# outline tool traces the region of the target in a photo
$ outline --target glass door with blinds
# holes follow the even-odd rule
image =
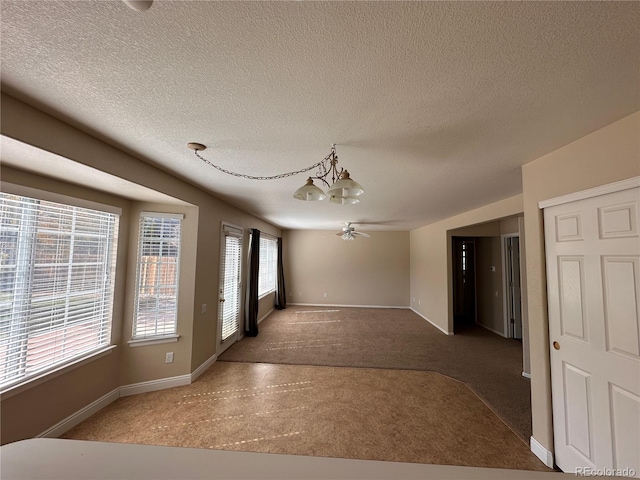
[[[218,352],[218,356],[238,339],[239,326],[241,310],[241,274],[242,252],[242,229],[224,224],[223,229],[221,247],[221,275],[219,293],[218,323],[220,331],[221,347]]]

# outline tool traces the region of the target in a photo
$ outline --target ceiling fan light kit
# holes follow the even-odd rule
[[[371,236],[367,234],[360,232],[356,232],[351,222],[347,222],[345,227],[343,227],[342,232],[334,234],[340,236],[343,240],[347,241],[351,241],[355,240],[357,236],[368,238]]]
[[[293,198],[302,201],[321,201],[329,196],[329,202],[339,204],[356,204],[360,201],[358,197],[364,193],[363,187],[351,178],[349,172],[345,169],[338,169],[337,165],[338,161],[334,143],[329,154],[322,160],[311,166],[295,171],[269,176],[254,176],[237,173],[223,168],[204,158],[200,153],[206,149],[205,145],[195,142],[191,142],[186,145],[191,149],[200,160],[222,172],[233,176],[256,180],[271,180],[284,178],[312,170],[317,168],[318,170],[315,176],[308,178],[305,184],[294,192]],[[322,181],[329,189],[326,193],[313,183],[314,178]],[[326,179],[331,175],[331,183]]]

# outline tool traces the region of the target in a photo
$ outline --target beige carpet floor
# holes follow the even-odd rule
[[[222,361],[256,362],[286,364],[361,367],[431,371],[438,372],[463,382],[473,390],[528,444],[531,434],[530,380],[522,376],[522,345],[517,341],[501,337],[481,327],[473,327],[448,337],[409,309],[380,309],[329,307],[325,308],[289,306],[286,310],[274,312],[259,325],[259,336],[251,338],[247,337],[232,346],[218,358]]]
[[[121,398],[66,433],[63,437],[72,439],[320,456],[361,459],[538,470],[547,470],[522,441],[464,384],[434,372],[382,369],[346,368],[230,362],[216,362],[196,382],[187,386]]]

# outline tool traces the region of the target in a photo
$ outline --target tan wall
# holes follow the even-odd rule
[[[510,234],[519,232],[519,219],[524,217],[522,215],[520,216],[516,216],[503,219],[499,222],[500,224],[500,234]]]
[[[36,436],[86,406],[115,389],[118,385],[117,371],[118,355],[117,349],[109,354],[27,390],[2,400],[1,409],[1,443],[4,444]]]
[[[409,232],[370,232],[371,238],[358,238],[353,241],[345,241],[334,235],[335,231],[316,231],[297,230],[284,232],[284,240],[287,298],[288,303],[387,306],[408,306],[409,276]]]
[[[258,321],[260,322],[274,310],[275,300],[275,292],[272,292],[259,300],[258,313]]]
[[[500,231],[501,221],[492,221],[483,223],[450,230],[450,236],[465,237],[495,237],[500,235]]]
[[[137,225],[136,214],[130,216],[129,209],[139,210],[145,204],[132,204],[124,199],[6,168],[2,169],[3,180],[45,189],[55,189],[64,194],[124,207],[121,220],[116,288],[114,339],[120,345],[112,354],[18,394],[2,400],[2,426],[1,439],[3,443],[36,435],[125,382],[137,382],[190,373],[216,353],[218,343],[218,296],[221,222],[228,221],[245,229],[245,254],[248,248],[248,228],[252,227],[276,236],[282,235],[278,228],[231,206],[209,194],[9,96],[2,94],[1,127],[3,135],[163,193],[193,205],[198,210],[184,210],[189,216],[187,223],[192,248],[185,254],[187,274],[185,300],[181,289],[179,313],[179,333],[184,336],[178,343],[132,348],[123,343],[130,338],[130,319],[124,309],[132,309],[131,270],[135,271],[135,254],[131,251],[136,240],[128,238],[130,224]],[[164,352],[173,350],[178,353],[173,365],[164,364]],[[272,295],[261,302],[261,309],[271,310]],[[48,405],[52,394],[56,397],[55,408]],[[200,314],[202,304],[207,304],[206,314]],[[127,192],[113,192],[124,196]]]
[[[530,343],[533,432],[535,439],[548,449],[552,451],[553,441],[550,378],[548,325],[546,296],[546,280],[543,219],[542,211],[538,209],[538,202],[547,199],[640,175],[640,112],[637,112],[525,165],[523,169],[523,189],[526,235],[526,255],[529,334]]]
[[[411,307],[446,331],[453,332],[451,265],[451,231],[467,226],[488,222],[517,214],[523,212],[522,195],[517,195],[414,230],[410,231],[410,293]],[[469,232],[478,230],[463,230]]]
[[[161,378],[165,378],[191,373],[191,358],[194,315],[195,275],[197,252],[198,207],[194,207],[141,202],[132,202],[130,221],[130,233],[128,245],[128,256],[127,285],[125,297],[125,311],[123,327],[120,369],[119,377],[121,386]],[[139,218],[142,211],[150,212],[183,214],[182,231],[182,239],[180,253],[177,324],[178,342],[143,346],[131,346],[127,343],[132,337],[135,295],[137,255],[139,236]],[[174,353],[174,363],[165,364],[165,355],[168,351]]]
[[[501,237],[482,237],[475,240],[476,248],[476,279],[477,301],[477,322],[482,325],[499,334],[504,334],[504,312],[503,305],[504,297],[503,290]],[[489,267],[495,267],[495,271],[491,271]]]
[[[519,244],[520,248],[520,266],[521,288],[521,312],[523,332],[522,331],[523,351],[523,373],[530,375],[531,371],[530,362],[530,341],[529,330],[528,307],[528,297],[527,278],[526,259],[527,255],[526,250],[526,240],[524,222],[524,216],[518,217]]]

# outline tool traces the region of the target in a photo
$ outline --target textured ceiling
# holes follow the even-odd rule
[[[0,139],[2,150],[2,164],[67,182],[71,179],[81,185],[90,186],[94,189],[108,193],[114,193],[132,200],[179,205],[192,205],[188,203],[165,194],[81,164],[55,154],[21,142],[3,135]]]
[[[640,109],[640,2],[259,2],[156,1],[148,12],[134,12],[118,1],[2,1],[2,89],[118,147],[210,191],[227,201],[285,228],[337,228],[345,221],[374,223],[362,229],[410,229],[522,192],[519,166]],[[321,160],[336,142],[340,162],[365,189],[360,204],[351,206],[301,202],[290,196],[305,180],[304,175],[276,181],[259,182],[227,176],[200,162],[186,146],[191,140],[209,145],[204,156],[225,168],[255,175],[268,175],[302,168]]]

